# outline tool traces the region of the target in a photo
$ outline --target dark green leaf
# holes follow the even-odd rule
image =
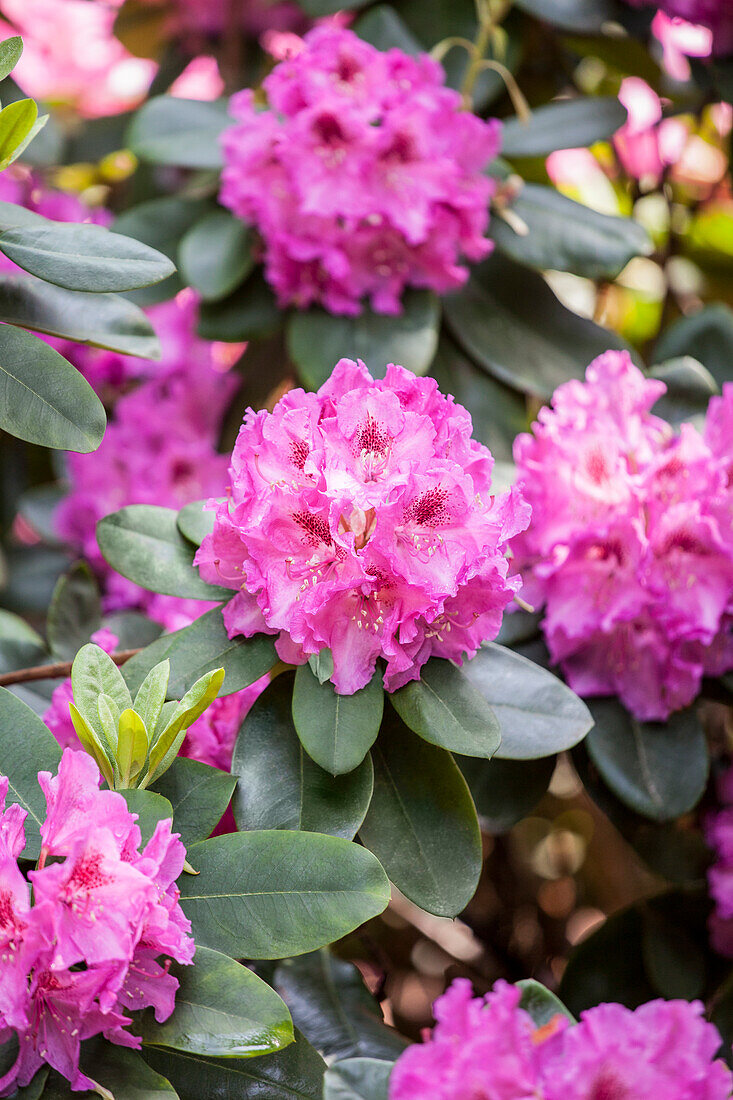
[[[31,709],[4,688],[0,688],[0,774],[7,776],[9,781],[8,802],[16,802],[29,812],[25,822],[26,842],[23,857],[35,861],[41,853],[39,829],[46,816],[46,802],[36,776],[41,769],[56,772],[61,758],[61,749],[50,731]]]
[[[330,682],[320,683],[308,664],[298,667],[292,699],[292,712],[294,725],[301,742],[312,759],[322,768],[334,776],[350,772],[362,762],[377,736],[382,718],[384,703],[384,693],[380,674],[376,672],[366,687],[350,695],[339,695]]]
[[[206,500],[192,502],[184,506],[178,513],[177,522],[178,529],[185,538],[196,546],[200,546],[205,536],[213,531],[215,519],[215,513],[211,510],[205,510]]]
[[[59,353],[35,336],[6,325],[0,325],[0,429],[29,442],[53,448],[87,453],[96,449],[102,440],[106,424],[104,408],[89,384]]]
[[[539,632],[539,626],[541,619],[541,613],[533,612],[526,612],[520,609],[504,614],[501,627],[496,639],[497,643],[503,646],[513,647],[536,638]]]
[[[200,872],[196,877],[185,876],[179,881],[182,908],[192,922],[196,942],[236,957],[267,959],[308,952],[340,938],[384,910],[389,900],[389,886],[382,867],[369,852],[348,840],[312,833],[270,830],[231,834],[200,842],[189,849],[188,860]]]
[[[5,39],[0,44],[0,80],[4,80],[12,71],[20,58],[23,50],[23,45],[22,38],[16,35]]]
[[[90,635],[101,627],[101,602],[98,584],[88,565],[82,561],[73,566],[71,571],[57,582],[49,609],[46,627],[50,650],[57,660],[72,660],[80,647],[90,641]]]
[[[270,336],[280,328],[284,316],[277,304],[275,297],[258,268],[231,296],[216,302],[204,302],[201,307],[198,333],[203,339],[237,343],[243,341],[263,339]]]
[[[312,18],[318,18],[326,15],[330,15],[342,10],[353,10],[365,6],[368,0],[299,0],[300,7]]]
[[[683,318],[663,331],[654,349],[654,358],[659,362],[688,355],[693,357],[706,367],[719,386],[733,380],[733,310],[721,303],[714,303],[691,315]]]
[[[494,643],[487,643],[479,650],[475,657],[464,665],[465,675],[474,687],[489,704],[497,717],[501,732],[501,743],[497,752],[498,757],[523,760],[545,757],[572,747],[584,738],[593,725],[593,719],[585,703],[561,681],[551,673],[524,657]]]
[[[23,613],[36,613],[42,616],[46,613],[55,585],[62,574],[69,568],[70,562],[68,555],[61,551],[41,546],[12,548],[6,553],[7,573],[6,586],[2,594],[2,602],[7,609]]]
[[[151,620],[141,612],[131,610],[116,612],[104,617],[103,625],[118,637],[120,650],[132,649],[147,646],[160,637],[162,630],[161,625]]]
[[[356,317],[337,316],[316,308],[303,312],[294,312],[288,321],[287,340],[289,353],[309,389],[317,389],[327,379],[346,348],[354,359],[361,358],[375,378],[383,378],[388,363],[399,363],[419,375],[426,374],[437,348],[440,311],[438,299],[429,291],[411,290],[403,298],[403,313],[396,316],[375,313],[367,307]]]
[[[177,1051],[149,1048],[145,1050],[146,1060],[159,1071],[166,1074],[175,1084],[180,1100],[322,1100],[323,1078],[325,1064],[320,1056],[303,1037],[296,1035],[296,1042],[279,1053],[251,1059],[214,1059]]]
[[[528,429],[529,421],[524,397],[478,368],[461,352],[447,335],[443,332],[436,356],[429,370],[430,375],[436,379],[442,392],[452,394],[459,403],[470,410],[474,437],[489,447],[496,460],[511,460],[513,441],[517,434]]]
[[[142,835],[142,846],[144,846],[151,837],[159,821],[173,818],[173,809],[168,799],[157,793],[148,790],[126,789],[119,792],[123,795],[131,812],[138,815],[137,823]]]
[[[510,260],[497,252],[476,268],[468,282],[459,292],[446,298],[444,304],[446,318],[456,340],[481,367],[516,389],[549,399],[558,385],[572,378],[583,379],[587,364],[604,350],[627,348],[619,336],[564,307],[539,274]]]
[[[611,136],[626,120],[628,114],[616,96],[588,97],[558,100],[533,110],[529,122],[523,122],[519,117],[510,120],[503,128],[502,139],[502,155],[510,158],[545,155],[556,150],[590,145]]]
[[[642,950],[646,972],[658,993],[668,999],[694,1000],[704,994],[706,971],[705,953],[700,944],[691,937],[688,930],[661,916],[652,909],[642,911],[642,925],[643,929]]]
[[[643,815],[657,821],[671,820],[694,807],[703,793],[707,780],[709,763],[705,735],[693,708],[673,714],[666,723],[643,723],[636,720],[614,699],[590,700],[590,709],[596,724],[589,735],[586,744],[590,757],[605,781],[622,802]]]
[[[356,1058],[345,1060],[330,1066],[324,1077],[324,1100],[388,1100],[389,1079],[394,1063],[370,1058]]]
[[[620,19],[620,10],[614,0],[516,0],[518,7],[541,20],[560,27],[585,33],[600,31],[607,22]]]
[[[115,1100],[178,1100],[178,1094],[167,1079],[150,1067],[139,1052],[110,1043],[100,1037],[82,1046],[81,1070],[92,1079],[97,1081],[113,1095]],[[43,1100],[98,1100],[98,1093],[94,1091],[71,1091],[68,1081],[53,1073],[43,1093]]]
[[[164,635],[124,665],[124,675],[131,688],[136,691],[152,666],[168,658],[171,662],[171,677],[168,690],[169,698],[181,698],[199,678],[211,669],[221,667],[225,669],[225,678],[220,695],[228,695],[248,686],[279,662],[272,637],[262,634],[247,639],[236,637],[230,640],[225,630],[220,608],[213,608],[189,626],[172,634]]]
[[[50,659],[43,640],[22,618],[0,608],[0,673],[41,664]]]
[[[55,522],[55,512],[66,494],[60,485],[56,483],[45,485],[37,485],[24,492],[17,504],[19,514],[27,521],[44,542],[54,544],[60,541]]]
[[[142,242],[161,252],[173,262],[177,262],[180,243],[184,236],[209,208],[206,200],[171,196],[165,196],[146,201],[127,210],[117,217],[112,227],[113,231]],[[151,305],[171,298],[185,285],[177,272],[155,286],[130,293],[129,297],[139,305]]]
[[[448,661],[432,657],[422,668],[420,677],[389,695],[389,700],[406,725],[426,741],[462,755],[490,758],[497,751],[500,741],[500,731],[497,717],[485,699],[461,671]]]
[[[408,28],[394,8],[387,4],[377,4],[359,18],[353,27],[354,32],[365,41],[382,51],[397,47],[408,55],[415,56],[423,52],[423,47]]]
[[[154,783],[154,790],[165,797],[172,806],[174,830],[180,833],[182,841],[187,848],[196,842],[209,837],[228,807],[236,782],[232,775],[200,762],[179,756],[161,777]]]
[[[150,591],[190,599],[213,600],[230,598],[231,590],[213,586],[202,580],[193,564],[194,548],[179,532],[177,524],[177,512],[173,509],[150,505],[131,505],[104,517],[97,525],[97,540],[101,551],[108,563],[119,573]]]
[[[497,214],[492,217],[490,233],[498,248],[516,261],[536,268],[566,271],[592,279],[614,279],[634,256],[650,254],[654,247],[645,230],[631,218],[611,217],[571,200],[552,188],[526,182],[510,207],[513,214],[523,222],[528,231],[526,235],[519,234],[510,224]]]
[[[240,829],[284,829],[323,833],[350,839],[354,837],[366,814],[373,788],[373,769],[369,758],[347,775],[335,777],[317,766],[303,748],[293,725],[291,709],[293,675],[280,675],[255,702],[244,722],[234,750],[232,770],[238,781],[233,804],[234,815]]]
[[[124,291],[156,283],[172,274],[175,268],[170,260],[142,243],[96,225],[58,223],[45,220],[42,224],[11,229],[0,233],[0,250],[23,269],[48,282],[67,289],[94,292]]]
[[[469,786],[475,805],[486,831],[493,834],[503,834],[531,812],[547,790],[554,771],[556,759],[554,755],[534,760],[513,760],[494,758],[490,761],[466,757],[460,758],[459,766]]]
[[[275,971],[275,986],[288,1004],[295,1024],[315,1047],[331,1060],[361,1056],[373,1058],[394,1059],[405,1049],[406,1042],[399,1033],[385,1024],[380,1006],[366,988],[357,966],[336,957],[327,948],[317,952],[284,961]]]
[[[118,295],[69,291],[27,276],[1,276],[0,281],[0,319],[13,325],[134,356],[153,359],[160,358],[160,345],[151,325],[144,313],[131,302]]]
[[[222,155],[219,141],[222,132],[234,122],[227,114],[227,103],[223,101],[210,102],[169,96],[160,96],[150,100],[135,114],[127,135],[127,145],[141,160],[187,168],[218,169],[222,166]]]
[[[455,916],[465,908],[476,890],[482,866],[480,831],[475,809],[466,783],[449,752],[427,743],[411,733],[393,712],[387,711],[381,737],[372,751],[375,774],[374,791],[370,807],[360,832],[361,841],[379,858],[391,880],[408,898],[427,911],[442,916]]]
[[[235,290],[251,271],[254,265],[252,250],[252,233],[249,226],[223,209],[217,208],[210,211],[187,232],[181,241],[179,259],[182,274],[187,283],[199,292],[204,300],[216,301],[225,297]]]
[[[653,408],[654,414],[664,418],[675,426],[695,416],[704,416],[711,397],[719,392],[715,380],[706,368],[689,355],[677,359],[669,360],[654,367],[650,373],[653,378],[663,381],[667,386],[667,392],[656,403]]]
[[[198,945],[192,966],[184,966],[174,963],[171,971],[179,983],[174,1013],[163,1023],[157,1023],[152,1012],[147,1012],[143,1020],[142,1037],[145,1043],[213,1057],[230,1057],[245,1058],[274,1052],[294,1041],[293,1028],[288,1010],[276,992],[249,969],[225,955]]]
[[[558,1015],[562,1016],[575,1023],[575,1019],[557,996],[540,983],[533,979],[524,979],[516,983],[522,992],[520,1007],[529,1013],[536,1028],[543,1027],[552,1021]]]
[[[661,89],[662,77],[660,66],[651,56],[644,43],[637,38],[628,34],[615,36],[608,35],[568,37],[564,38],[564,45],[580,56],[598,58],[611,68],[624,75],[639,76],[657,91]]]

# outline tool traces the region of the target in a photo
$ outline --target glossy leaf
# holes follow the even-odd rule
[[[174,196],[164,196],[142,202],[125,211],[116,218],[112,226],[113,231],[145,243],[167,256],[173,263],[177,263],[180,244],[183,238],[209,208],[207,200]],[[129,297],[139,305],[151,305],[171,298],[185,286],[180,274],[176,273],[154,286],[132,292]]]
[[[205,536],[213,531],[216,513],[212,510],[206,510],[205,505],[209,502],[205,500],[192,502],[184,506],[178,513],[177,522],[178,529],[185,538],[195,546],[200,546]]]
[[[372,7],[356,21],[353,27],[354,32],[361,38],[381,51],[397,48],[412,56],[416,56],[423,52],[422,46],[403,21],[397,11],[388,4],[382,3]]]
[[[113,1095],[115,1100],[178,1100],[178,1094],[168,1080],[146,1063],[141,1053],[111,1043],[100,1037],[82,1045],[81,1070],[93,1080],[97,1081]],[[43,1092],[43,1100],[98,1100],[98,1093],[94,1091],[72,1091],[67,1081],[56,1074],[52,1074]]]
[[[590,145],[596,142],[610,137],[627,119],[626,109],[615,96],[601,97],[587,97],[559,100],[534,109],[527,123],[516,117],[505,124],[502,134],[502,155],[509,158],[543,156],[556,150]]]
[[[8,167],[20,154],[27,143],[38,117],[38,107],[32,99],[22,99],[9,104],[0,110],[0,172]]]
[[[23,45],[22,38],[16,35],[5,39],[0,44],[0,80],[4,80],[12,71],[15,67],[23,52]]]
[[[514,760],[494,758],[488,761],[469,757],[460,757],[459,766],[468,784],[478,813],[486,831],[493,834],[502,834],[530,813],[546,792],[555,768],[556,759],[554,755],[534,760]]]
[[[374,997],[370,994],[358,969],[354,964],[340,959],[327,949],[287,960],[279,965],[275,973],[275,985],[288,1004],[295,1024],[315,1047],[331,1060],[358,1057],[394,1059],[405,1049],[406,1042],[398,1032],[384,1023],[382,1011]]]
[[[296,1041],[281,1052],[251,1059],[229,1058],[209,1058],[185,1052],[145,1047],[145,1057],[150,1064],[173,1081],[181,1100],[276,1100],[322,1100],[323,1078],[325,1064],[320,1056],[305,1039],[296,1034]]]
[[[517,0],[517,6],[541,20],[560,27],[587,33],[601,30],[608,21],[620,19],[619,6],[612,0]]]
[[[311,758],[322,768],[334,776],[350,772],[362,762],[378,734],[384,707],[384,694],[380,672],[376,672],[366,687],[350,695],[339,695],[329,681],[320,683],[307,663],[297,669],[292,699],[292,712],[294,725],[301,742]]]
[[[160,794],[146,790],[126,789],[120,791],[127,803],[130,811],[138,815],[137,823],[142,833],[142,848],[151,837],[159,821],[173,818],[173,810],[169,801]]]
[[[490,758],[497,751],[500,741],[500,731],[497,717],[484,698],[461,670],[448,661],[432,657],[421,670],[420,679],[412,681],[389,695],[389,700],[406,725],[426,741],[462,755]]]
[[[482,863],[480,831],[475,809],[466,783],[449,752],[427,743],[408,730],[396,715],[388,711],[380,737],[372,752],[375,775],[373,795],[369,810],[360,831],[360,839],[379,859],[392,882],[413,902],[429,912],[442,916],[456,916],[468,904],[478,884]]]
[[[590,709],[596,724],[585,742],[589,755],[605,781],[622,802],[643,815],[657,821],[671,820],[695,806],[703,793],[707,780],[709,764],[705,734],[693,708],[673,714],[665,723],[643,723],[635,720],[616,699],[590,700]]]
[[[720,391],[711,373],[690,355],[657,364],[650,372],[651,377],[663,381],[667,386],[667,392],[654,404],[653,413],[667,420],[675,426],[695,416],[702,416],[706,413],[710,398]]]
[[[575,1019],[559,998],[539,982],[533,979],[524,979],[516,983],[522,992],[520,1007],[529,1013],[536,1028],[541,1028],[545,1026],[558,1016],[562,1016],[575,1023]]]
[[[324,1079],[324,1100],[388,1100],[389,1079],[394,1063],[370,1058],[353,1058],[338,1062],[327,1069]]]
[[[608,216],[567,198],[553,188],[525,182],[515,201],[509,203],[513,215],[520,219],[528,231],[525,235],[519,233],[497,213],[492,216],[490,234],[499,249],[516,261],[536,268],[566,271],[592,279],[614,279],[634,256],[651,254],[653,245],[644,229],[634,219]]]
[[[233,124],[226,112],[226,102],[218,101],[212,102],[169,96],[160,96],[149,100],[136,113],[127,134],[127,145],[142,160],[179,167],[203,169],[219,169],[222,165],[222,155],[219,140],[224,129]]]
[[[198,330],[199,336],[204,339],[238,343],[244,341],[264,339],[274,334],[281,328],[284,318],[272,291],[265,281],[260,270],[255,270],[245,282],[226,298],[213,302],[202,302]]]
[[[337,316],[318,309],[293,313],[288,323],[287,335],[288,351],[306,385],[311,389],[317,389],[330,375],[334,366],[343,355],[343,349],[348,348],[350,357],[363,359],[375,379],[384,376],[387,364],[398,363],[419,375],[426,373],[437,349],[440,308],[437,298],[431,292],[411,290],[403,298],[403,312],[396,316],[375,313],[366,307],[357,317]]]
[[[121,672],[107,653],[94,644],[87,644],[79,650],[73,662],[71,676],[75,704],[86,721],[100,734],[101,730],[98,714],[98,697],[103,693],[111,698],[120,713],[132,706],[132,699]]]
[[[121,713],[119,720],[117,749],[116,756],[119,769],[124,784],[128,785],[130,780],[136,778],[145,764],[148,748],[148,735],[145,725],[140,717],[131,707]]]
[[[663,331],[654,348],[654,356],[657,363],[689,355],[698,360],[711,374],[719,386],[733,380],[733,309],[721,303],[714,303],[691,315],[682,318]]]
[[[211,585],[201,579],[193,563],[194,550],[191,545],[179,532],[177,524],[177,512],[173,509],[150,505],[131,505],[104,517],[97,525],[97,540],[101,551],[108,563],[118,572],[147,590],[188,599],[214,600],[230,598],[231,590]]]
[[[232,834],[213,838],[194,845],[188,851],[188,859],[200,874],[179,879],[182,908],[192,922],[196,942],[235,957],[267,959],[308,952],[343,936],[383,910],[389,901],[389,889],[385,873],[371,853],[353,843],[338,838],[311,833],[268,830]]]
[[[8,803],[17,802],[28,812],[25,824],[26,844],[23,854],[24,858],[36,861],[41,852],[39,829],[46,816],[46,802],[36,776],[41,769],[56,772],[61,758],[61,749],[50,731],[28,706],[4,688],[0,688],[0,773],[9,779]]]
[[[101,601],[98,585],[88,565],[79,561],[56,585],[49,609],[46,626],[46,630],[50,648],[56,660],[72,660],[81,646],[88,642],[91,634],[101,627]]]
[[[69,291],[27,276],[1,276],[0,281],[0,321],[50,335],[143,358],[156,359],[160,357],[160,345],[149,321],[143,312],[130,301],[117,295]],[[64,388],[74,393],[72,384],[65,377]],[[81,391],[77,391],[76,402]]]
[[[518,390],[549,399],[557,386],[571,378],[583,379],[587,364],[603,351],[627,347],[618,335],[571,311],[564,306],[539,274],[510,260],[497,252],[473,270],[472,276],[461,290],[445,299],[444,310],[448,324],[457,342],[483,369]]]
[[[95,450],[102,440],[106,424],[104,408],[91,387],[66,359],[38,337],[7,325],[0,325],[0,429],[29,442],[48,447],[85,453]],[[2,311],[2,288],[0,288],[0,315]]]
[[[238,778],[233,803],[234,815],[239,829],[284,829],[323,833],[350,839],[354,837],[366,814],[373,789],[373,768],[368,757],[354,770],[343,776],[333,776],[319,767],[305,751],[295,731],[291,710],[293,675],[280,675],[255,702],[244,721],[234,751],[231,771]],[[272,775],[277,775],[277,783],[272,782]]]
[[[215,1057],[249,1057],[275,1052],[294,1040],[293,1028],[288,1009],[276,992],[249,969],[227,956],[198,945],[193,966],[172,965],[172,973],[179,983],[174,1012],[164,1023],[157,1023],[151,1011],[143,1018],[142,1035],[144,1043]]]
[[[255,635],[252,639],[228,638],[219,608],[212,608],[188,627],[174,633],[162,636],[123,666],[125,679],[133,690],[137,690],[152,666],[165,659],[171,661],[171,677],[168,688],[169,698],[180,698],[203,675],[213,667],[222,667],[225,671],[225,678],[221,695],[228,695],[248,686],[279,662],[272,638],[266,635]]]
[[[168,661],[163,661],[150,671],[136,693],[133,706],[135,710],[140,716],[147,730],[152,734],[156,729],[167,694],[167,690],[170,674],[170,665]]]
[[[234,776],[203,763],[179,756],[166,771],[154,784],[154,791],[166,797],[173,808],[174,831],[180,833],[182,841],[187,848],[196,842],[209,837],[228,807],[236,782]]]
[[[94,292],[120,292],[156,283],[172,274],[176,268],[169,259],[146,245],[96,225],[61,223],[45,220],[42,224],[11,229],[0,233],[0,251],[24,270],[48,282],[67,289]]]
[[[236,289],[253,269],[252,232],[249,226],[223,209],[217,208],[211,210],[186,233],[180,244],[179,259],[182,274],[187,283],[199,292],[204,300],[216,301],[225,297]]]
[[[560,680],[547,670],[522,656],[494,643],[488,643],[481,647],[476,656],[464,665],[464,673],[474,687],[489,704],[496,715],[501,731],[501,743],[496,755],[502,758],[523,760],[545,757],[572,747],[585,737],[594,722],[586,704]]]

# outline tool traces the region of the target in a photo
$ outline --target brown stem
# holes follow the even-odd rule
[[[51,664],[31,667],[14,671],[0,675],[0,687],[4,687],[9,685],[41,680],[66,678],[70,676],[73,662],[58,662]],[[119,666],[123,664],[140,652],[142,647],[126,650],[110,655],[114,663]]]

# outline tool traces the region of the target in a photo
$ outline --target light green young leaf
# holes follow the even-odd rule
[[[16,151],[32,130],[38,116],[38,107],[32,99],[23,99],[10,104],[0,111],[0,170],[4,169],[15,159]]]
[[[108,655],[99,646],[89,643],[81,648],[73,662],[71,678],[75,704],[88,723],[99,732],[98,698],[102,694],[110,695],[120,712],[132,706],[132,698],[119,669]]]
[[[98,700],[98,714],[101,725],[102,740],[106,751],[111,761],[114,761],[117,750],[119,720],[121,711],[114,699],[110,695],[102,694]]]
[[[122,781],[126,785],[139,774],[145,762],[148,751],[148,734],[144,723],[140,716],[132,709],[128,708],[120,714],[118,736],[117,761]]]
[[[30,130],[11,155],[8,163],[10,164],[19,158],[41,130],[45,127],[49,120],[50,116],[47,114],[37,117]]]
[[[151,742],[166,698],[170,672],[170,663],[167,659],[152,668],[141,685],[136,694],[134,702],[134,709],[139,714],[151,736]]]
[[[110,788],[114,788],[114,774],[110,763],[96,733],[86,721],[75,705],[70,703],[70,714],[74,728],[83,747],[93,758],[97,763],[104,777]]]
[[[202,676],[185,695],[173,712],[167,725],[156,739],[150,754],[147,782],[151,782],[164,771],[168,763],[175,755],[182,742],[185,731],[207,708],[217,696],[225,675],[224,669],[219,668]]]
[[[21,36],[13,36],[4,40],[0,44],[0,80],[4,80],[12,71],[15,67],[23,52],[23,45]]]

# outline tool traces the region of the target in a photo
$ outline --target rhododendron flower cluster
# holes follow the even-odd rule
[[[692,24],[706,28],[712,35],[710,45],[713,55],[724,56],[733,52],[733,7],[728,0],[626,0],[636,7],[653,7],[658,9],[661,15],[676,22]]]
[[[714,853],[714,860],[708,872],[709,892],[715,904],[709,923],[711,942],[716,950],[727,957],[733,957],[733,768],[729,767],[718,784],[718,792],[721,805],[720,809],[710,815],[705,826],[706,839]]]
[[[56,513],[57,532],[88,559],[105,583],[105,605],[108,611],[138,606],[170,630],[186,625],[210,606],[200,601],[178,599],[148,592],[110,570],[100,553],[96,539],[96,524],[102,517],[128,504],[149,504],[178,508],[192,501],[225,492],[227,460],[215,450],[221,420],[237,382],[234,377],[221,369],[216,346],[195,337],[197,306],[194,298],[184,294],[174,301],[155,308],[164,359],[157,367],[156,376],[119,400],[100,447],[94,454],[69,454],[68,475],[72,488]]]
[[[213,533],[205,538],[195,558],[204,578],[240,590],[223,611],[228,634],[278,633],[277,648],[282,660],[299,664],[325,647],[332,650],[336,690],[347,695],[369,683],[378,657],[387,661],[384,682],[389,691],[419,676],[420,668],[432,654],[459,661],[498,632],[503,610],[519,585],[518,578],[507,578],[506,540],[527,525],[530,511],[516,491],[496,497],[491,490],[492,457],[486,447],[471,439],[471,416],[451,398],[441,395],[433,378],[418,378],[400,366],[390,365],[383,381],[374,381],[363,363],[344,359],[316,394],[293,389],[280,400],[272,413],[248,411],[231,459],[229,499],[217,508]]]
[[[464,109],[458,93],[445,87],[443,69],[426,55],[412,58],[396,48],[382,53],[346,29],[326,24],[307,33],[300,51],[279,63],[263,83],[271,110],[259,110],[252,90],[241,91],[231,99],[231,112],[238,122],[223,135],[224,167],[220,199],[236,214],[257,227],[263,242],[266,275],[282,305],[321,303],[333,313],[358,314],[367,298],[378,312],[400,313],[400,297],[406,286],[426,287],[442,293],[462,285],[468,274],[460,259],[480,260],[492,247],[485,235],[493,183],[482,172],[499,149],[500,125],[496,120],[484,121]]]
[[[630,711],[642,720],[659,720],[694,700],[704,674],[716,675],[733,666],[733,643],[728,616],[733,605],[733,496],[728,476],[733,435],[714,428],[725,414],[730,422],[733,388],[713,406],[705,436],[686,423],[678,435],[649,409],[667,388],[661,382],[645,378],[624,352],[608,352],[589,365],[584,383],[574,380],[557,388],[552,407],[541,410],[532,435],[519,435],[514,448],[520,487],[533,507],[532,526],[512,542],[512,550],[524,580],[523,598],[545,611],[543,628],[553,661],[560,664],[571,686],[582,696],[618,694]]]
[[[190,964],[195,950],[189,923],[180,907],[175,883],[183,868],[186,852],[169,820],[161,821],[141,852],[141,833],[121,794],[99,789],[99,772],[93,760],[85,754],[66,749],[56,776],[41,771],[37,776],[46,798],[47,816],[41,827],[42,852],[38,867],[25,877],[17,862],[25,845],[24,826],[26,811],[16,804],[4,809],[9,780],[0,778],[0,873],[2,901],[0,908],[0,1042],[17,1035],[19,1049],[16,1062],[0,1081],[0,1095],[8,1095],[29,1082],[43,1063],[51,1066],[68,1079],[73,1090],[95,1089],[96,1083],[79,1070],[80,1042],[101,1033],[113,1043],[139,1049],[142,1040],[131,1033],[129,1012],[151,1006],[159,1023],[172,1015],[178,982],[169,972],[170,960]]]
[[[529,1014],[519,1007],[521,990],[500,980],[484,998],[473,998],[470,981],[457,979],[433,1007],[437,1024],[424,1043],[411,1046],[399,1058],[390,1078],[389,1100],[529,1100],[645,1100],[652,1097],[667,1100],[729,1100],[733,1078],[722,1060],[714,1061],[721,1043],[717,1030],[703,1019],[701,1002],[654,1000],[632,1011],[618,1004],[603,1004],[585,1011],[576,1025],[559,1014],[542,1028],[536,1028]]]

